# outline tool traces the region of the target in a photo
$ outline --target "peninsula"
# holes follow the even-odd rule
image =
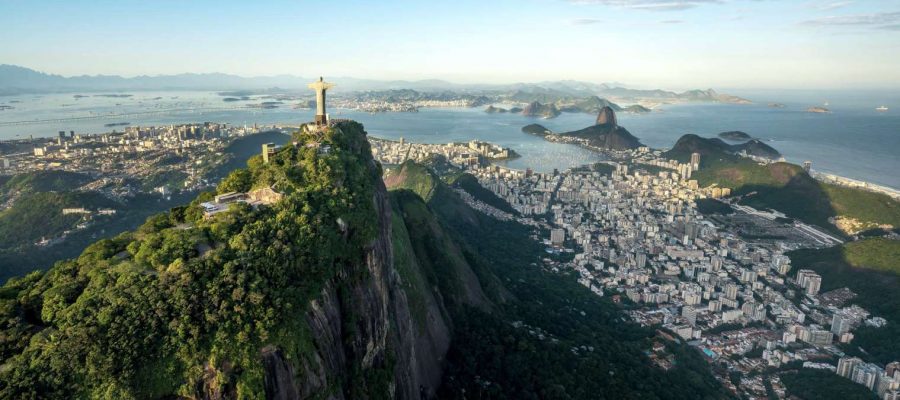
[[[550,134],[544,135],[545,139],[553,141],[574,142],[598,150],[612,150],[616,151],[634,149],[642,146],[641,142],[623,127],[619,126],[616,119],[615,112],[611,107],[607,106],[602,108],[598,114],[596,124],[579,130],[566,132],[557,134]],[[535,131],[539,132],[540,126],[534,127],[530,125],[528,131]]]

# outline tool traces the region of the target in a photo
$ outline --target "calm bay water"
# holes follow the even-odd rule
[[[680,135],[688,133],[711,137],[722,131],[741,130],[763,140],[781,152],[792,162],[812,161],[814,169],[900,189],[900,156],[900,102],[894,95],[878,98],[841,96],[830,101],[831,114],[805,113],[806,108],[829,100],[825,96],[807,93],[790,95],[766,93],[739,93],[761,103],[756,105],[692,104],[663,106],[660,111],[642,115],[621,114],[618,121],[648,146],[660,148],[671,147]],[[122,127],[106,128],[103,124],[126,121],[134,125],[153,125],[211,121],[242,125],[283,123],[288,124],[312,120],[312,110],[293,109],[287,103],[276,109],[249,109],[246,105],[272,100],[256,98],[245,102],[226,103],[213,92],[137,92],[130,98],[88,97],[76,99],[71,94],[30,96],[0,97],[0,104],[15,107],[0,112],[0,122],[43,120],[99,116],[103,118],[6,126],[0,126],[0,139],[54,136],[60,130],[82,133],[101,133]],[[506,163],[511,167],[549,171],[601,160],[601,156],[574,146],[549,143],[520,131],[521,126],[536,122],[558,132],[582,128],[593,123],[594,115],[565,113],[552,121],[505,114],[487,114],[479,109],[423,109],[418,113],[384,113],[372,114],[346,110],[331,110],[332,118],[350,118],[363,123],[371,136],[393,139],[403,138],[416,142],[441,143],[474,139],[489,141],[512,148],[524,157]],[[785,104],[785,108],[771,108],[766,105],[767,97]],[[888,112],[878,112],[873,109],[881,103],[891,108]]]

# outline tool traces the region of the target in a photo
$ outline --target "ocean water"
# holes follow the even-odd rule
[[[289,101],[275,109],[247,108],[247,105],[272,100],[260,98],[239,102],[225,102],[214,92],[136,92],[129,98],[87,97],[77,99],[71,94],[0,97],[0,105],[7,104],[15,108],[0,112],[0,139],[56,136],[58,131],[74,131],[78,133],[98,133],[123,130],[123,126],[105,127],[107,123],[128,122],[132,125],[160,125],[207,121],[251,126],[255,124],[297,124],[313,120],[314,110],[292,108]],[[507,166],[518,169],[530,168],[542,172],[563,169],[603,160],[605,156],[571,145],[549,143],[538,137],[521,132],[521,127],[532,122],[543,122],[548,128],[561,131],[580,128],[592,123],[594,117],[586,114],[564,114],[557,119],[545,121],[516,115],[484,113],[481,109],[423,109],[417,113],[368,113],[351,110],[329,109],[332,118],[349,118],[363,123],[370,136],[392,139],[403,137],[412,142],[435,143],[459,142],[474,139],[488,141],[512,148],[523,157],[503,162]],[[17,121],[27,121],[27,124],[11,124]]]
[[[813,169],[900,189],[900,96],[891,94],[824,94],[816,92],[737,92],[757,102],[753,105],[699,104],[665,105],[650,114],[619,114],[619,123],[650,147],[669,148],[683,134],[691,133],[710,138],[723,131],[739,130],[761,139],[781,152],[790,162],[812,161]],[[71,94],[39,95],[0,97],[0,104],[14,107],[0,112],[0,139],[54,136],[60,130],[82,133],[102,133],[123,127],[104,127],[106,123],[128,122],[134,125],[154,125],[209,121],[243,125],[304,122],[312,119],[313,110],[291,108],[290,101],[275,109],[253,109],[245,106],[271,100],[255,97],[249,101],[229,103],[213,92],[135,92],[129,98],[87,97],[77,99]],[[602,160],[602,156],[574,146],[550,143],[538,137],[522,133],[521,127],[530,123],[539,123],[556,132],[582,128],[593,123],[594,115],[564,113],[558,118],[546,120],[507,114],[488,114],[479,109],[423,109],[417,113],[367,113],[349,110],[330,109],[332,118],[350,118],[363,123],[371,136],[393,139],[403,138],[416,142],[440,143],[478,139],[513,148],[523,157],[505,163],[512,168],[532,168],[538,171],[550,171]],[[820,106],[829,102],[830,115],[804,112],[809,106]],[[767,107],[768,102],[781,102],[785,108]],[[874,111],[879,104],[891,108],[886,112]],[[10,124],[16,121],[46,121],[26,124]]]

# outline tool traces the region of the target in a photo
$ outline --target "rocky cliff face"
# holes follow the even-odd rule
[[[616,117],[614,111],[608,106],[604,106],[600,111],[596,120],[596,125],[608,125],[612,127],[618,126]]]
[[[417,329],[395,263],[392,238],[399,237],[392,233],[392,211],[386,188],[379,177],[373,199],[378,215],[378,236],[367,248],[364,268],[342,271],[339,276],[326,284],[319,297],[311,302],[306,320],[315,350],[301,360],[286,360],[280,349],[270,347],[263,349],[262,355],[266,371],[265,381],[266,397],[272,399],[320,398],[341,399],[372,394],[374,398],[384,394],[383,389],[396,399],[432,398],[441,381],[443,358],[449,346],[450,331],[439,303],[433,296],[427,298],[424,305],[429,322],[424,329]],[[351,375],[374,376],[389,376],[389,387],[341,388],[342,384],[350,381]],[[379,168],[371,161],[370,169],[374,172]],[[402,234],[399,240],[408,239]]]

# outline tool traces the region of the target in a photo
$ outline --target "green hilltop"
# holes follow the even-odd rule
[[[406,161],[397,168],[385,172],[385,183],[390,187],[407,189],[416,193],[426,200],[430,200],[435,194],[434,190],[445,190],[443,186],[437,184],[437,180],[443,181],[448,187],[462,189],[475,199],[500,210],[517,216],[517,211],[504,200],[489,190],[481,186],[476,177],[468,173],[464,173],[454,168],[447,168],[446,160],[439,156],[433,158],[425,163],[420,163],[410,160]]]
[[[85,174],[73,172],[57,170],[49,170],[47,171],[37,171],[28,173],[18,174],[8,178],[0,186],[0,194],[7,195],[17,193],[26,193],[73,190],[82,185],[91,181],[90,177]]]
[[[682,136],[670,150],[665,153],[667,157],[685,162],[689,161],[692,153],[698,153],[702,156],[713,157],[715,159],[734,159],[739,157],[739,153],[744,152],[750,155],[776,160],[782,156],[777,150],[757,139],[753,139],[744,143],[731,145],[718,138],[705,138],[692,134],[687,134]],[[703,159],[701,156],[701,163]]]
[[[37,192],[23,195],[8,209],[0,212],[0,250],[9,250],[21,246],[25,246],[42,237],[52,238],[75,226],[83,217],[79,214],[63,215],[62,208],[71,208],[86,207],[90,209],[119,207],[120,204],[94,192]]]
[[[895,240],[884,238],[872,238],[853,242],[846,244],[843,251],[844,257],[848,264],[858,268],[863,268],[892,273],[900,276],[900,240]]]
[[[883,194],[821,182],[808,175],[800,166],[784,162],[774,162],[763,165],[755,161],[734,154],[735,147],[727,144],[716,138],[706,139],[693,135],[685,135],[663,156],[683,162],[689,161],[691,152],[701,153],[701,168],[691,176],[703,187],[715,185],[732,189],[734,195],[742,196],[740,202],[756,208],[778,210],[793,218],[828,229],[837,233],[842,231],[835,224],[835,218],[855,222],[857,231],[882,226],[900,227],[900,202]]]
[[[266,165],[257,157],[248,164],[255,186],[274,185],[286,196],[277,204],[256,209],[237,203],[230,212],[204,220],[198,202],[150,218],[140,229],[92,245],[77,259],[61,262],[45,273],[36,272],[7,283],[2,290],[3,330],[2,357],[5,361],[0,378],[0,398],[157,398],[169,396],[208,397],[210,393],[231,393],[240,398],[264,398],[264,366],[259,349],[273,345],[295,361],[312,345],[301,317],[308,304],[337,273],[362,261],[365,247],[376,235],[372,198],[377,171],[366,167],[368,145],[363,136],[330,130],[317,143],[334,145],[334,151],[322,156],[318,147],[301,145],[285,148]],[[373,377],[360,375],[347,382],[363,389],[376,384]]]

